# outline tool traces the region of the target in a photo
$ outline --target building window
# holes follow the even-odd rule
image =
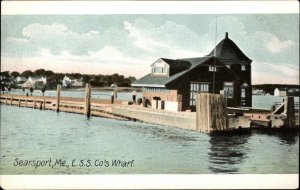
[[[234,98],[234,83],[232,82],[224,82],[224,93],[225,97],[230,99]]]
[[[217,70],[217,67],[215,66],[209,66],[209,71],[214,72],[218,71]]]
[[[241,65],[241,69],[242,71],[246,71],[246,66],[245,65]]]
[[[245,88],[241,88],[241,98],[245,98],[246,96],[246,89]]]
[[[230,69],[230,65],[226,65],[226,67]]]
[[[167,72],[167,68],[165,67],[154,67],[153,72],[153,73],[158,74],[166,74]]]
[[[165,88],[151,87],[144,87],[143,90],[145,92],[157,92],[168,93],[169,91],[169,90]]]
[[[209,92],[209,84],[207,83],[191,83],[190,88],[190,104],[191,106],[195,106],[196,104],[196,94],[200,92]]]

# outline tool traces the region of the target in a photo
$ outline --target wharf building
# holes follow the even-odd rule
[[[156,108],[177,111],[184,111],[188,110],[195,111],[196,99],[196,93],[204,93],[224,94],[227,100],[227,105],[231,107],[252,107],[252,101],[251,67],[252,62],[228,36],[226,31],[225,38],[219,42],[209,55],[202,57],[175,59],[160,58],[151,65],[151,73],[148,74],[132,83],[132,87],[139,87],[143,88],[142,96],[144,100],[153,106],[153,105],[156,100]]]

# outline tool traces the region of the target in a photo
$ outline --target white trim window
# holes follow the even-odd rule
[[[229,99],[233,99],[234,97],[234,83],[232,82],[224,82],[224,89],[223,87],[225,97]]]
[[[153,69],[153,73],[156,74],[166,74],[167,72],[167,67],[154,67]]]
[[[241,71],[246,71],[246,66],[245,65],[241,65]]]
[[[209,92],[209,83],[197,83],[191,82],[190,87],[190,106],[195,106],[196,104],[196,94],[200,92]]]
[[[217,67],[215,66],[209,66],[209,71],[212,72],[216,72],[217,71]]]

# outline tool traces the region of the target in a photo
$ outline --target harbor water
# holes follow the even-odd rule
[[[125,121],[96,117],[87,118],[83,115],[62,112],[58,113],[47,110],[43,111],[29,108],[1,105],[1,151],[0,168],[1,174],[202,174],[227,173],[250,174],[292,174],[299,173],[299,133],[290,133],[254,131],[248,134],[224,135],[209,135],[192,131],[163,126],[130,121]],[[253,102],[258,101],[259,97],[254,97]],[[269,104],[274,100],[269,98]]]

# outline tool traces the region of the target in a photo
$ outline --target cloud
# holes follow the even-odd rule
[[[265,32],[260,28],[257,30],[249,30],[251,26],[247,23],[241,21],[239,17],[227,15],[217,17],[217,40],[216,37],[216,19],[212,19],[201,26],[201,22],[197,22],[197,27],[194,27],[188,26],[193,22],[188,23],[176,21],[176,18],[170,20],[151,21],[143,18],[139,18],[132,20],[122,20],[120,16],[120,22],[108,24],[104,28],[103,26],[88,28],[81,28],[84,30],[77,31],[66,24],[56,22],[49,24],[31,23],[22,28],[20,37],[13,36],[5,37],[1,43],[1,52],[3,59],[1,67],[8,68],[24,68],[21,63],[36,69],[41,68],[46,68],[68,72],[77,69],[77,72],[104,73],[119,72],[120,74],[129,73],[138,77],[142,76],[150,71],[148,66],[160,57],[175,59],[177,58],[196,57],[207,55],[214,48],[215,44],[222,40],[228,31],[230,37],[249,58],[253,60],[253,81],[259,82],[264,80],[275,81],[281,81],[281,79],[273,76],[279,74],[287,81],[291,81],[295,82],[299,76],[298,72],[299,68],[299,43],[270,30]],[[197,28],[202,28],[198,32]],[[200,21],[203,18],[199,16]],[[261,78],[266,75],[267,77]]]
[[[294,42],[290,40],[281,40],[275,35],[269,32],[260,31],[256,31],[253,35],[248,38],[249,43],[251,41],[253,42],[251,43],[250,43],[252,48],[257,48],[256,51],[261,51],[265,54],[263,55],[269,55],[273,56],[273,54],[276,54],[283,53],[286,51],[292,50],[290,49],[297,44]],[[255,45],[256,43],[256,47]]]
[[[195,51],[199,50],[200,45],[196,45],[198,40],[200,43],[200,39],[198,35],[187,27],[183,25],[178,24],[174,22],[168,21],[165,22],[161,25],[157,26],[150,22],[146,20],[142,19],[137,19],[132,22],[126,21],[123,22],[124,28],[128,33],[129,38],[133,41],[134,46],[141,49],[150,54],[155,55],[159,57],[163,57],[167,56],[171,58],[178,57],[185,57],[187,51],[195,52]],[[200,50],[197,55],[200,56]],[[182,55],[180,55],[182,50]]]
[[[54,23],[50,25],[43,25],[38,23],[34,23],[28,25],[23,28],[22,32],[23,38],[16,38],[14,37],[5,39],[5,43],[4,52],[7,54],[29,56],[37,55],[37,52],[40,52],[41,49],[46,48],[54,55],[59,55],[66,50],[75,55],[83,55],[90,51],[96,50],[100,48],[103,40],[100,35],[94,35],[96,34],[100,34],[96,31],[92,31],[85,33],[77,33],[68,29],[64,24]],[[16,49],[13,47],[22,47]]]
[[[270,39],[269,43],[266,44],[266,45],[268,49],[271,53],[279,53],[287,49],[291,48],[296,44],[290,40],[282,41],[281,41],[274,35],[270,35]]]
[[[252,63],[252,83],[255,84],[267,83],[284,84],[299,84],[299,68],[295,66],[291,65],[288,65],[284,63],[278,63],[258,62],[254,62],[256,63]]]

